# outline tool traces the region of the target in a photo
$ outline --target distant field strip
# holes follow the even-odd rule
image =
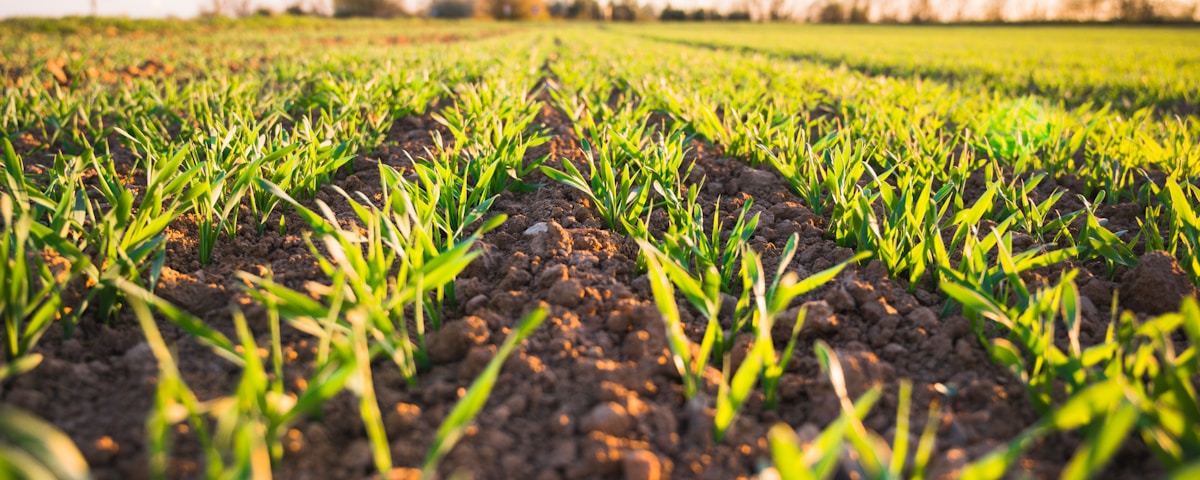
[[[1012,95],[1034,94],[1075,107],[1085,103],[1111,103],[1120,111],[1131,112],[1147,106],[1166,114],[1196,115],[1200,92],[1200,30],[1185,28],[1153,28],[1105,27],[1083,28],[1043,27],[1000,27],[824,26],[790,27],[784,26],[730,27],[711,32],[700,26],[666,26],[651,30],[635,29],[628,32],[655,39],[720,48],[730,48],[819,63],[835,67],[845,65],[864,74],[903,77],[919,77],[968,85]]]

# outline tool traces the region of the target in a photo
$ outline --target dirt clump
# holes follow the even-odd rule
[[[468,316],[460,320],[448,322],[439,329],[429,333],[427,339],[427,349],[430,360],[436,363],[444,363],[461,359],[473,345],[483,344],[489,339],[490,333],[486,321],[478,317]]]
[[[1123,277],[1119,292],[1120,303],[1126,308],[1152,314],[1160,314],[1177,311],[1184,298],[1197,296],[1197,292],[1195,286],[1173,256],[1160,250],[1142,255],[1137,266]]]

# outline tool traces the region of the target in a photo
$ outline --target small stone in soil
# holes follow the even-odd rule
[[[560,411],[554,415],[551,421],[551,430],[558,435],[568,435],[572,433],[575,423],[569,414],[564,411]]]
[[[357,440],[350,444],[341,457],[341,462],[342,466],[350,469],[357,469],[364,468],[370,465],[373,459],[370,447],[366,440]]]
[[[494,345],[478,345],[470,348],[464,359],[460,364],[458,374],[460,379],[466,380],[470,380],[476,377],[484,370],[495,354],[496,348]]]
[[[427,338],[427,348],[430,360],[436,363],[443,363],[452,361],[462,358],[473,344],[482,344],[488,340],[490,332],[485,321],[479,317],[469,316],[460,320],[449,322],[443,325],[441,329],[430,333]]]
[[[421,408],[416,405],[408,403],[398,403],[395,408],[389,411],[385,417],[385,423],[387,431],[392,434],[413,428],[416,424],[420,417],[421,412]]]
[[[937,304],[940,299],[937,295],[933,293],[923,289],[917,289],[914,294],[920,303],[927,305],[933,305]]]
[[[843,286],[839,285],[830,290],[825,299],[828,304],[838,311],[852,311],[856,309],[856,304],[854,299]]]
[[[632,419],[628,414],[625,408],[614,402],[605,402],[592,409],[580,422],[580,427],[583,432],[598,432],[614,436],[621,436],[627,433],[632,426]]]
[[[465,304],[465,309],[468,313],[472,313],[486,306],[489,299],[486,295],[481,294],[473,297]]]
[[[415,468],[399,467],[391,470],[387,476],[388,480],[417,480],[421,478],[421,471]]]
[[[882,354],[885,359],[894,360],[903,358],[908,354],[908,350],[904,347],[895,343],[888,343],[883,349]]]
[[[805,323],[802,327],[802,334],[824,334],[836,331],[838,327],[838,320],[834,314],[834,310],[825,300],[808,302],[801,306],[808,309],[806,314]],[[779,338],[787,338],[783,336]]]
[[[564,467],[575,463],[578,456],[578,447],[576,441],[572,438],[555,442],[555,447],[552,449],[547,458],[547,464],[551,467]]]
[[[559,282],[567,280],[568,276],[568,271],[567,267],[561,264],[556,264],[547,268],[537,276],[536,285],[538,289],[549,289]]]
[[[964,317],[956,315],[946,318],[943,323],[943,331],[950,336],[950,338],[956,339],[964,336],[971,332],[972,328],[970,321]]]
[[[906,319],[916,327],[926,329],[930,329],[936,326],[938,322],[937,315],[931,309],[924,307],[917,307],[907,315]]]
[[[535,235],[533,240],[530,245],[531,252],[536,256],[545,259],[569,255],[571,252],[571,238],[568,232],[558,223],[553,221],[546,224],[546,231]]]
[[[886,317],[898,314],[897,310],[887,303],[887,299],[881,298],[867,302],[862,306],[861,311],[866,319],[873,322],[878,322]]]
[[[572,279],[555,283],[547,293],[547,301],[552,304],[564,306],[569,308],[578,305],[583,298],[584,294],[583,288],[579,281]]]
[[[531,236],[546,232],[549,228],[545,222],[538,222],[526,229],[522,234]]]
[[[662,477],[662,468],[661,463],[657,456],[652,452],[647,450],[633,450],[625,453],[622,457],[622,467],[625,480],[660,480]]]

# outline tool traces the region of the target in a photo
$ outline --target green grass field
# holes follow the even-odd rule
[[[529,24],[297,19],[192,22],[77,19],[0,21],[0,132],[3,154],[0,316],[5,324],[0,389],[0,476],[18,478],[424,478],[464,476],[479,478],[1190,478],[1200,473],[1200,306],[1195,299],[1200,267],[1200,29],[1106,26],[837,26],[726,24]]]

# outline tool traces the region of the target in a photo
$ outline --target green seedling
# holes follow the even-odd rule
[[[235,311],[233,317],[240,344],[236,347],[220,333],[207,329],[199,319],[127,281],[122,281],[119,286],[126,292],[159,365],[160,383],[155,411],[147,421],[147,431],[151,453],[151,464],[156,476],[165,476],[173,425],[187,421],[205,451],[208,474],[223,478],[268,477],[283,457],[282,439],[289,426],[307,415],[319,413],[320,406],[343,388],[356,368],[344,339],[338,345],[336,360],[318,365],[314,374],[305,382],[306,388],[300,393],[285,392],[277,311],[271,305],[268,312],[272,326],[272,369],[269,375],[241,311]],[[243,368],[242,378],[234,395],[200,402],[179,376],[175,362],[152,317],[150,307],[210,346],[216,354]]]
[[[90,291],[84,305],[95,301],[97,318],[106,323],[111,322],[119,311],[123,294],[116,285],[118,280],[126,280],[152,288],[161,272],[165,257],[165,230],[170,223],[185,212],[200,194],[199,189],[184,190],[199,171],[196,167],[184,171],[180,170],[187,150],[179,150],[171,158],[162,159],[152,156],[146,158],[146,182],[141,194],[141,201],[135,206],[135,192],[126,186],[111,162],[102,163],[100,157],[91,157],[97,176],[96,189],[103,201],[93,200],[88,205],[88,216],[92,223],[85,239],[86,251],[94,252],[88,274],[99,287]]]
[[[493,217],[471,237],[444,251],[434,244],[430,233],[434,226],[421,222],[412,203],[401,188],[396,199],[385,204],[382,209],[366,203],[360,204],[342,191],[367,231],[365,235],[342,227],[326,204],[318,200],[317,204],[324,214],[309,210],[277,187],[261,180],[262,187],[272,191],[295,209],[319,237],[325,249],[319,249],[310,237],[306,238],[323,271],[333,280],[334,287],[310,286],[321,302],[269,280],[243,273],[245,279],[264,291],[250,294],[278,305],[285,318],[293,319],[294,326],[321,339],[322,356],[326,355],[332,333],[350,335],[352,326],[344,316],[352,312],[363,316],[370,327],[370,338],[391,357],[409,382],[415,382],[416,370],[424,364],[424,347],[427,310],[435,318],[435,329],[439,325],[440,305],[433,303],[430,294],[445,286],[480,253],[470,248],[480,235],[504,222],[504,216]],[[410,338],[406,310],[413,307],[415,336]]]
[[[440,147],[439,153],[427,161],[413,161],[418,182],[407,182],[399,172],[385,165],[379,166],[385,184],[402,187],[412,199],[420,217],[436,225],[436,244],[449,246],[462,240],[465,230],[486,215],[497,195],[491,192],[495,190],[503,191],[504,187],[495,187],[496,182],[503,183],[499,163],[484,161],[487,159],[460,159],[452,156],[452,151]]]
[[[29,413],[11,406],[0,406],[0,475],[9,478],[84,480],[92,478],[87,464],[83,456],[69,437],[53,425],[44,421]]]
[[[795,273],[787,270],[797,250],[798,237],[794,234],[784,247],[776,273],[770,285],[764,287],[760,295],[757,285],[762,282],[761,275],[753,283],[756,297],[761,295],[762,301],[760,306],[756,300],[759,320],[756,321],[756,338],[761,339],[761,346],[763,363],[762,384],[767,408],[774,409],[779,405],[778,386],[785,368],[789,363],[794,353],[800,332],[806,319],[807,311],[804,307],[800,308],[789,339],[783,351],[777,355],[771,334],[776,318],[789,308],[795,299],[820,287],[832,280],[848,266],[870,257],[870,252],[862,252],[840,263],[801,280]],[[752,271],[762,271],[761,265],[755,265]],[[753,260],[760,262],[755,254]]]
[[[704,231],[704,213],[697,201],[699,189],[692,187],[688,191],[684,202],[667,202],[667,210],[670,221],[668,230],[663,237],[664,252],[677,262],[694,272],[703,272],[711,267],[717,269],[720,274],[721,292],[733,295],[741,255],[757,227],[760,214],[748,215],[754,200],[747,200],[743,205],[727,239],[723,240],[724,226],[715,207],[710,231]]]
[[[881,395],[880,387],[871,388],[854,402],[849,399],[841,364],[833,350],[821,340],[815,344],[816,354],[838,397],[842,410],[842,414],[810,443],[801,445],[795,433],[786,424],[777,424],[767,433],[774,466],[782,479],[824,479],[833,476],[841,459],[854,459],[856,464],[845,466],[855,469],[868,478],[902,478],[907,460],[909,421],[912,393],[912,383],[906,380],[900,383],[895,437],[890,447],[883,438],[865,428],[862,421]],[[931,404],[927,422],[922,432],[912,466],[912,478],[923,478],[925,469],[932,454],[940,417],[940,408],[936,401]],[[846,455],[847,447],[853,454]]]
[[[18,213],[14,211],[13,197],[0,191],[0,216],[3,220],[3,228],[0,232],[0,277],[5,279],[0,290],[0,311],[5,326],[4,365],[0,367],[0,382],[33,369],[40,363],[41,355],[31,352],[53,321],[68,315],[69,306],[65,305],[62,288],[80,276],[89,263],[81,252],[63,249],[70,266],[54,272],[42,258],[31,237],[33,222],[32,213],[27,209]],[[62,246],[70,246],[68,242],[57,242]]]
[[[12,206],[16,214],[21,215],[28,211],[33,217],[34,223],[30,225],[32,236],[42,245],[53,242],[52,248],[71,249],[58,240],[66,240],[77,244],[85,229],[81,226],[87,220],[85,191],[80,187],[85,165],[84,157],[56,155],[51,170],[40,176],[27,176],[24,171],[25,165],[24,159],[16,154],[11,143],[4,138],[5,167],[3,171],[3,186],[12,197]]]
[[[640,217],[649,210],[651,189],[644,183],[642,178],[633,165],[628,164],[618,167],[612,156],[601,153],[598,162],[591,150],[586,150],[585,155],[589,173],[586,177],[566,158],[562,162],[565,172],[549,167],[542,167],[542,171],[546,176],[581,192],[590,200],[607,226],[612,230],[628,232],[633,230]]]
[[[548,156],[526,161],[524,157],[529,149],[545,143],[550,138],[545,133],[531,127],[539,109],[539,104],[506,84],[500,83],[467,84],[459,93],[455,107],[433,115],[435,120],[449,128],[454,138],[454,148],[446,148],[438,135],[435,142],[441,158],[461,159],[455,169],[467,170],[460,175],[471,180],[473,190],[482,190],[481,195],[490,197],[508,190],[527,191],[537,186],[528,184],[523,179],[538,169]]]
[[[430,449],[423,466],[423,478],[435,478],[438,464],[450,452],[484,406],[497,379],[501,368],[505,361],[525,339],[529,337],[545,319],[548,310],[540,308],[529,313],[518,323],[517,328],[508,335],[496,354],[467,390],[438,429],[433,445]]]
[[[648,275],[656,305],[662,316],[675,366],[684,382],[686,398],[691,398],[698,394],[703,381],[703,375],[714,347],[718,343],[721,327],[717,317],[720,308],[719,281],[715,268],[711,268],[705,273],[703,283],[691,277],[684,269],[667,258],[648,243],[639,240],[639,246],[645,254],[648,266]],[[693,356],[692,343],[685,334],[675,298],[675,286],[679,284],[683,294],[705,315],[708,320],[698,352]]]

